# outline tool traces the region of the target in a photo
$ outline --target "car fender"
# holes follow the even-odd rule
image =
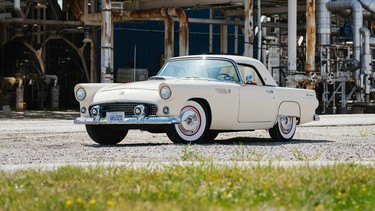
[[[278,116],[291,116],[295,117],[300,118],[301,114],[301,111],[300,106],[297,102],[285,101],[287,102],[283,101],[285,102],[280,103],[278,111]]]

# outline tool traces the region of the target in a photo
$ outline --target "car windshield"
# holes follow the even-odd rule
[[[217,80],[228,81],[233,81],[238,82],[239,78],[234,64],[230,62],[225,60],[211,59],[187,59],[185,60],[174,60],[168,62],[159,73],[158,76],[166,76],[180,78],[200,78]]]

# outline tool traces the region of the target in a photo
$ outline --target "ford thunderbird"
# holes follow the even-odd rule
[[[262,130],[268,130],[272,141],[288,141],[292,139],[296,131],[297,125],[320,119],[315,113],[318,103],[315,92],[311,90],[279,87],[265,66],[257,60],[248,57],[220,55],[200,55],[171,58],[167,61],[156,76],[152,76],[146,81],[121,84],[85,83],[77,84],[74,91],[76,99],[80,104],[80,116],[74,120],[75,124],[85,124],[86,130],[91,139],[100,144],[106,145],[117,144],[123,140],[130,129],[138,129],[154,133],[165,133],[173,143],[202,143],[214,140],[220,132],[228,132]]]

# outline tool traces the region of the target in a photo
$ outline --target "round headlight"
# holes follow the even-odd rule
[[[165,100],[170,98],[170,97],[172,93],[171,89],[167,86],[163,86],[160,90],[160,94],[161,98],[165,99]]]
[[[83,88],[79,88],[76,92],[76,98],[80,101],[84,100],[86,96],[86,92]]]

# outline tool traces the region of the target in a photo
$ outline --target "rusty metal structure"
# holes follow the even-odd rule
[[[372,49],[375,42],[372,33],[375,24],[371,18],[375,10],[375,0],[308,0],[304,1],[290,0],[184,0],[177,1],[163,0],[28,0],[0,0],[0,45],[1,49],[0,72],[0,106],[9,106],[17,110],[30,109],[54,109],[75,107],[75,102],[72,98],[72,87],[79,82],[113,82],[114,66],[115,62],[114,50],[117,46],[114,37],[114,24],[133,22],[159,22],[163,24],[163,58],[167,59],[174,56],[191,54],[190,36],[194,34],[189,28],[193,25],[207,25],[207,46],[202,46],[206,53],[238,54],[259,59],[266,65],[280,86],[286,86],[315,89],[318,93],[321,104],[320,108],[322,113],[339,113],[372,111],[375,104],[375,75],[373,71]],[[190,11],[206,11],[206,18],[189,17]],[[215,48],[215,35],[220,37],[219,48]],[[215,26],[221,27],[218,33],[214,31]],[[137,72],[134,61],[134,78]],[[179,27],[174,27],[177,22]]]

